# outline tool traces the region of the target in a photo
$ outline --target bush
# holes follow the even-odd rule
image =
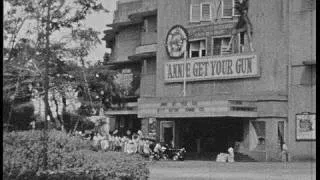
[[[43,147],[42,131],[37,131],[33,132],[29,131],[17,132],[5,133],[3,139],[4,151],[3,155],[4,159],[3,170],[3,179],[48,179],[52,180],[73,179],[119,179],[147,179],[149,172],[143,159],[143,158],[138,155],[129,155],[117,152],[95,152],[90,150],[90,142],[76,137],[68,137],[65,133],[58,131],[50,131],[47,145],[48,147],[48,170],[45,171],[42,169],[44,160],[42,151]]]
[[[3,121],[8,124],[10,124],[10,130],[26,130],[31,129],[30,122],[33,122],[31,121],[35,120],[34,111],[34,106],[31,102],[27,102],[16,104],[18,103],[15,104],[13,110],[11,106],[12,104],[12,102],[8,100],[4,100],[3,103]],[[11,117],[9,123],[9,116],[11,110],[12,112]]]

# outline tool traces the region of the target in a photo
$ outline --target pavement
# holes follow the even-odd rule
[[[149,163],[150,176],[149,180],[316,180],[316,162],[290,162],[286,163],[278,162],[241,162],[227,163],[211,161],[197,161],[187,160],[185,161],[158,161]]]

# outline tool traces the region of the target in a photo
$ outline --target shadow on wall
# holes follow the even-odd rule
[[[300,81],[300,85],[307,86],[313,85],[316,84],[316,71],[315,67],[311,66],[306,66],[303,71],[301,77]]]

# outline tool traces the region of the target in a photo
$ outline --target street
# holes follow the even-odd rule
[[[150,163],[149,167],[150,171],[150,179],[153,180],[183,180],[206,180],[263,180],[316,180],[316,162],[297,162],[284,164],[279,162],[246,162],[224,163],[217,162],[211,161],[185,161],[181,162],[171,161],[159,161]]]

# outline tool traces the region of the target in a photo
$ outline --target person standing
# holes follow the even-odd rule
[[[229,147],[228,151],[229,155],[228,153],[228,159],[227,157],[228,162],[234,162],[234,149],[231,147]]]
[[[288,160],[288,148],[286,144],[284,143],[283,142],[281,155],[282,157],[282,162],[287,162]]]
[[[32,121],[30,124],[32,128],[32,132],[34,132],[36,126],[34,125],[36,124],[35,121]]]

